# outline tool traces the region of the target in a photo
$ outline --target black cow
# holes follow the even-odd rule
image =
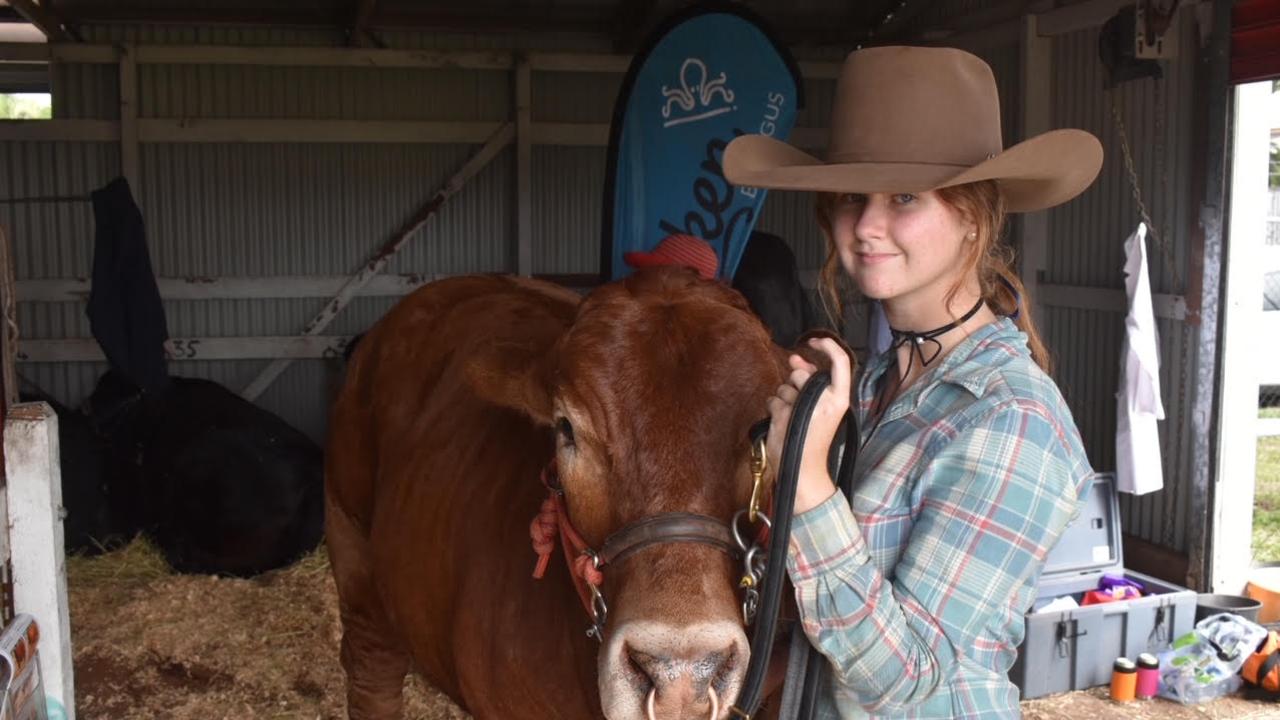
[[[109,440],[117,471],[112,493],[117,510],[154,540],[176,571],[247,576],[286,565],[317,546],[322,531],[323,507],[322,452],[314,442],[276,416],[256,406],[211,380],[173,377],[166,390],[153,394],[144,393],[114,370],[103,376],[87,404],[96,429]]]
[[[752,233],[734,275],[732,286],[746,298],[753,311],[770,330],[774,342],[783,347],[791,347],[805,331],[817,328],[820,324],[799,278],[795,256],[789,245],[779,236],[757,231]]]
[[[94,431],[88,418],[78,411],[63,405],[43,392],[31,390],[20,393],[21,402],[47,402],[57,415],[59,441],[62,506],[64,513],[64,544],[67,554],[91,555],[119,547],[134,536],[136,529],[113,514],[109,493],[111,484],[107,444]]]

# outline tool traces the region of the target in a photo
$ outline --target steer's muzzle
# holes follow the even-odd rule
[[[733,622],[708,622],[683,627],[654,621],[634,621],[619,626],[600,656],[600,688],[603,707],[608,720],[718,720],[725,718],[740,689],[749,658],[749,647],[743,629]]]

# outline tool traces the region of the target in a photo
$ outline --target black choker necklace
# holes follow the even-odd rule
[[[970,310],[957,320],[932,330],[923,332],[909,331],[903,331],[890,327],[891,337],[891,343],[890,348],[895,350],[905,343],[910,343],[909,359],[906,372],[910,372],[914,360],[918,357],[921,363],[922,367],[926,367],[935,360],[942,351],[942,345],[937,338],[956,328],[973,317],[985,303],[980,298]],[[932,343],[932,351],[926,359],[924,348],[925,343]]]

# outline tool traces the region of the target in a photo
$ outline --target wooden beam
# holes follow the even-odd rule
[[[287,67],[355,67],[439,69],[510,70],[514,65],[513,55],[507,51],[450,51],[367,48],[250,46],[148,45],[139,48],[139,62],[146,64],[257,65]]]
[[[161,298],[167,300],[269,299],[333,297],[350,278],[334,275],[329,276],[219,277],[157,277],[156,281]],[[18,302],[81,302],[87,300],[92,286],[89,278],[21,279],[16,284]],[[376,276],[354,294],[359,297],[399,297],[429,282],[452,276],[448,274],[397,274]]]
[[[500,126],[500,122],[478,121],[436,122],[404,121],[351,121],[284,119],[187,119],[143,118],[138,120],[138,137],[141,143],[331,143],[342,144],[373,143],[480,144]],[[118,142],[121,138],[121,122],[96,120],[1,120],[0,141],[59,141]],[[603,123],[529,123],[528,137],[533,145],[550,146],[607,147],[610,125]],[[801,127],[793,129],[788,141],[802,148],[817,150],[825,147],[828,131],[824,128]]]
[[[372,37],[368,31],[369,20],[373,15],[377,0],[359,0],[354,17],[348,32],[348,45],[360,47],[366,46]]]
[[[1052,98],[1051,94],[1053,57],[1051,40],[1037,34],[1037,16],[1030,15],[1023,18],[1020,48],[1021,93],[1022,103],[1019,136],[1032,137],[1051,129]],[[1020,221],[1019,275],[1032,304],[1027,310],[1042,327],[1044,320],[1044,301],[1039,291],[1039,279],[1042,272],[1047,269],[1047,250],[1049,234],[1048,211],[1022,213]]]
[[[608,124],[600,123],[530,123],[530,137],[533,145],[595,147],[607,147],[610,128]]]
[[[539,32],[562,33],[584,33],[607,36],[611,33],[610,16],[600,11],[550,13],[544,6],[509,7],[496,11],[476,11],[468,8],[468,3],[451,3],[429,4],[401,4],[395,9],[384,9],[370,25],[376,29],[408,29],[441,30],[474,33],[535,33]]]
[[[358,270],[340,290],[302,330],[302,335],[316,335],[329,325],[349,303],[357,290],[382,271],[390,260],[445,202],[456,193],[514,139],[515,130],[514,123],[508,122],[498,129],[480,149],[451,177],[439,189],[392,238],[376,251],[372,258]],[[289,365],[289,360],[277,360],[269,364],[246,388],[242,394],[248,400],[255,400]]]
[[[538,52],[528,54],[531,69],[535,71],[556,72],[588,72],[621,74],[627,72],[633,57],[628,54],[591,54]]]
[[[157,277],[156,281],[161,299],[182,301],[288,299],[334,297],[351,278],[344,275],[320,276],[202,277]],[[17,302],[86,302],[92,287],[89,278],[18,279],[16,288]],[[428,283],[456,276],[453,272],[427,274],[378,274],[352,293],[356,297],[401,297]],[[597,284],[599,274],[534,274],[536,278],[572,287]]]
[[[78,42],[82,40],[76,32],[66,27],[65,23],[52,8],[45,3],[38,3],[33,0],[8,0],[8,4],[25,19],[40,30],[50,42]]]
[[[142,188],[140,181],[140,144],[139,127],[138,72],[134,46],[126,44],[121,47],[122,52],[119,63],[119,80],[120,156],[121,174],[127,181],[135,198],[141,198]]]
[[[108,64],[116,62],[118,58],[118,50],[110,45],[92,45],[63,42],[59,43],[35,43],[5,42],[0,44],[0,62],[50,62],[55,60],[74,63],[85,63]]]
[[[1021,35],[1022,23],[1020,19],[1014,19],[983,28],[965,31],[926,32],[921,34],[920,41],[926,44],[953,47],[975,53],[1017,45]]]
[[[268,143],[437,143],[481,144],[503,125],[499,122],[351,121],[291,119],[286,120],[248,119],[176,119],[146,118],[139,121],[141,138],[146,142],[157,143],[237,142]]]
[[[117,142],[120,138],[119,123],[111,121],[51,119],[53,120],[0,120],[0,141],[40,142],[59,141]]]
[[[509,51],[450,51],[286,46],[141,45],[136,48],[137,62],[142,64],[251,65],[290,67],[347,67],[457,69],[508,71],[515,67],[515,55]],[[0,62],[48,62],[55,60],[72,63],[116,63],[120,52],[111,45],[0,43]],[[536,52],[526,55],[534,72],[581,72],[622,74],[628,69],[633,57],[625,54]],[[814,79],[832,79],[838,76],[841,62],[804,61],[799,63],[803,76]]]
[[[517,64],[514,80],[514,95],[516,143],[515,171],[516,199],[515,235],[516,239],[516,267],[518,275],[529,276],[532,272],[532,150],[533,144],[531,114],[531,71],[528,61],[522,58]]]
[[[171,338],[166,345],[166,358],[171,361],[269,359],[312,359],[341,357],[350,336],[305,336],[209,337],[193,337]],[[91,338],[56,339],[24,339],[19,340],[17,361],[27,363],[99,362],[105,359],[98,342]]]
[[[13,260],[12,247],[4,228],[0,226],[0,337],[0,391],[3,395],[3,408],[10,408],[18,402],[18,385],[16,373],[16,356],[18,333],[16,321],[17,293]],[[10,323],[8,318],[14,318],[15,322]]]
[[[1087,0],[1082,2],[1041,13],[1038,17],[1038,31],[1043,36],[1055,36],[1083,30],[1102,25],[1124,7],[1133,5],[1135,0]]]
[[[1128,300],[1125,290],[1121,289],[1055,284],[1040,284],[1037,301],[1040,305],[1126,314],[1128,309]],[[1153,309],[1157,317],[1179,321],[1185,320],[1187,315],[1187,305],[1184,296],[1165,294],[1152,294]]]
[[[172,4],[163,7],[151,4],[116,2],[96,2],[91,4],[78,4],[73,13],[68,13],[68,20],[81,24],[108,23],[139,23],[205,25],[231,24],[238,25],[268,25],[302,27],[331,28],[345,24],[350,19],[338,9],[308,9],[295,2],[296,8],[261,8],[228,6],[220,8],[202,7],[200,3]]]

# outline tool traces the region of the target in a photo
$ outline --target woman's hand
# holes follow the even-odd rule
[[[836,490],[827,466],[831,444],[848,408],[851,395],[851,370],[849,357],[837,342],[829,338],[814,338],[808,341],[810,346],[830,358],[832,382],[822,393],[814,410],[802,452],[794,512],[798,514],[817,506],[832,496]],[[819,368],[793,353],[788,359],[790,370],[787,380],[766,403],[772,420],[766,442],[767,454],[772,467],[780,468],[783,441],[799,391]]]

